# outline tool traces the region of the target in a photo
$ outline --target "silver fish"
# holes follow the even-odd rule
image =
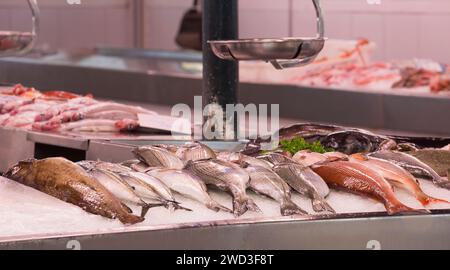
[[[250,188],[254,191],[259,194],[265,195],[271,198],[280,203],[280,211],[283,216],[287,216],[297,214],[309,214],[302,209],[292,201],[290,189],[289,185],[274,172],[268,168],[256,166],[248,166],[245,170],[249,173],[250,177]]]
[[[324,198],[328,195],[330,191],[327,185],[323,179],[317,174],[308,167],[303,167],[302,165],[293,163],[281,163],[274,166],[273,170],[283,179],[295,190],[301,194],[306,196],[310,198],[312,202],[313,209],[317,212],[327,211],[331,212],[335,212],[333,208],[326,202]]]
[[[288,157],[278,153],[269,153],[269,154],[258,156],[257,158],[265,161],[268,162],[273,165],[284,163],[296,163],[295,161]]]
[[[129,168],[135,171],[140,172],[146,172],[151,168],[155,168],[149,166],[145,163],[137,159],[131,159],[133,160],[128,160],[121,163],[119,164],[121,165]]]
[[[185,169],[193,173],[202,179],[206,184],[213,185],[232,194],[233,198],[233,212],[236,216],[240,216],[249,210],[260,212],[260,209],[246,193],[247,187],[248,189],[250,177],[246,171],[235,164],[216,159],[189,161],[186,165]]]
[[[442,177],[437,173],[429,166],[415,157],[405,153],[396,151],[377,151],[379,152],[370,153],[369,156],[377,158],[386,160],[395,164],[405,169],[415,176],[419,178],[429,179],[433,181],[436,185],[446,189],[450,189],[450,181]]]
[[[79,163],[84,169],[88,168],[100,170],[104,172],[109,172],[111,176],[114,174],[119,176],[124,181],[133,188],[136,194],[149,204],[157,206],[161,204],[168,208],[183,209],[175,199],[169,188],[163,184],[160,180],[143,173],[137,172],[128,167],[121,165],[107,162],[95,161],[85,161]]]
[[[81,167],[94,178],[98,181],[107,189],[120,200],[125,203],[130,203],[142,207],[141,217],[144,217],[150,208],[159,206],[163,206],[163,204],[157,202],[155,203],[148,203],[143,200],[135,191],[133,187],[129,184],[116,173],[125,172],[129,170],[116,164],[104,162],[94,161],[82,161],[77,163]]]
[[[163,168],[159,169],[151,169],[146,173],[159,179],[167,186],[172,190],[186,197],[194,200],[199,202],[203,204],[208,208],[212,210],[217,212],[219,211],[232,212],[231,210],[213,200],[207,192],[207,188],[204,182],[199,178],[191,173],[182,170],[168,169]]]
[[[262,159],[260,159],[253,157],[248,156],[238,152],[220,152],[217,156],[218,159],[225,161],[234,163],[239,165],[243,165],[245,166],[247,164],[251,166],[256,166],[263,167],[269,169],[271,169],[272,165],[266,161]]]
[[[130,203],[142,207],[141,216],[144,217],[150,208],[158,206],[162,206],[162,204],[153,204],[147,203],[137,195],[133,188],[125,181],[119,176],[114,173],[98,169],[87,172],[103,185],[107,189],[120,200],[125,204]]]
[[[165,149],[160,147],[150,146],[144,146],[142,147],[138,147],[133,150],[133,152],[137,158],[151,167],[159,167],[177,169],[181,169],[184,167],[184,163],[173,153]]]
[[[77,164],[84,168],[86,170],[91,171],[95,169],[99,169],[105,171],[116,173],[120,173],[132,171],[131,169],[125,166],[118,164],[108,162],[98,161],[81,161],[77,163]]]
[[[127,167],[129,167],[129,169],[132,165],[141,163],[141,161],[137,159],[130,159],[132,160],[128,160],[120,163],[120,165]]]
[[[212,158],[212,159],[216,158],[216,153],[209,147],[204,144],[197,142],[190,142],[178,148],[176,152],[176,154],[179,158],[185,162],[189,161],[193,161]]]
[[[119,175],[125,179],[130,185],[134,187],[136,191],[141,197],[149,199],[163,202],[167,207],[175,209],[175,210],[180,209],[191,211],[190,209],[183,207],[179,205],[170,189],[159,179],[145,173],[131,171],[131,172],[120,173]]]

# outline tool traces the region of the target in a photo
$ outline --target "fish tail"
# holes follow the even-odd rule
[[[280,210],[282,215],[284,216],[288,216],[297,214],[302,215],[307,215],[308,213],[304,210],[301,208],[290,199],[288,198],[286,198],[281,204]]]
[[[143,218],[146,216],[150,208],[159,207],[164,207],[165,205],[166,204],[162,203],[151,204],[146,203],[142,205],[141,214],[140,216]]]
[[[417,198],[420,202],[422,205],[427,206],[430,204],[441,203],[445,203],[450,204],[450,202],[446,200],[442,199],[440,199],[429,196],[426,194],[422,192],[420,192],[417,196]]]
[[[146,219],[143,217],[138,216],[130,214],[125,214],[127,215],[119,215],[118,218],[123,224],[134,224],[142,222]]]
[[[169,204],[170,206],[168,207],[176,211],[177,210],[182,210],[192,212],[193,210],[182,206],[177,202],[170,202]]]
[[[251,211],[258,212],[262,212],[260,209],[250,198],[246,197],[247,198],[237,198],[233,200],[233,212],[235,216],[240,216],[242,215],[249,210]]]
[[[398,203],[392,204],[390,203],[385,206],[387,211],[389,215],[402,214],[429,214],[430,212],[429,210],[425,209],[417,209],[409,207],[399,202]]]
[[[230,213],[232,213],[234,212],[230,209],[220,204],[213,200],[211,200],[206,204],[207,208],[208,208],[216,212],[222,211]]]
[[[336,212],[328,203],[324,198],[319,197],[312,199],[312,206],[314,211],[317,212],[322,212],[326,211],[327,212],[336,213]]]

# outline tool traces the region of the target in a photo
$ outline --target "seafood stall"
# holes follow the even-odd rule
[[[154,51],[139,49],[98,48],[94,50],[48,54],[32,51],[39,29],[39,10],[36,0],[28,0],[33,16],[33,29],[31,33],[0,32],[0,38],[15,42],[0,42],[0,56],[0,132],[0,249],[251,249],[450,249],[450,128],[443,123],[450,117],[448,90],[449,67],[430,61],[369,63],[370,40],[340,41],[327,40],[320,0],[313,0],[316,18],[317,36],[309,38],[238,39],[238,1],[203,1],[203,53]],[[188,131],[175,130],[168,124],[181,119],[170,115],[172,106],[180,103],[192,107],[196,101],[194,96],[202,96],[204,103],[222,108],[229,104],[280,104],[279,129],[242,138],[237,137],[241,130],[250,131],[250,127],[233,125],[235,119],[226,115],[216,123],[217,111],[204,110],[199,124],[189,118]],[[207,130],[222,130],[214,140],[207,139]]]

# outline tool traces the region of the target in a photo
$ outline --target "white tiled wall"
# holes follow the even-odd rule
[[[448,29],[450,25],[450,0],[322,0],[326,21],[327,37],[348,39],[365,37],[378,43],[377,58],[384,59],[420,57],[433,58],[450,64],[450,35]],[[68,6],[64,0],[38,0],[42,7],[42,41],[54,47],[88,47],[98,44],[107,44],[115,46],[132,46],[133,42],[132,25],[131,0],[82,0],[82,6]],[[289,5],[293,6],[293,16],[291,28],[296,36],[309,36],[315,34],[315,22],[313,6],[310,0],[239,0],[240,18],[240,37],[268,37],[287,36],[289,32]],[[191,4],[193,0],[145,0],[145,47],[155,49],[177,49],[173,41],[179,26],[182,15]],[[27,12],[24,8],[25,0],[0,0],[0,29],[27,29],[30,23]],[[371,5],[367,3],[381,1],[380,5]]]

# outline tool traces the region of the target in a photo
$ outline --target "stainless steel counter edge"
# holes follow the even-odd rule
[[[89,140],[90,139],[76,136],[61,135],[61,134],[46,133],[27,131],[27,140],[32,142],[56,146],[87,151],[89,147]]]
[[[106,234],[65,236],[43,239],[29,239],[22,241],[0,243],[0,249],[71,249],[75,246],[81,249],[196,249],[204,250],[209,249],[256,249],[260,250],[269,249],[410,249],[450,249],[450,215],[439,215],[425,216],[386,217],[322,220],[264,222],[249,224],[230,224],[225,222],[221,225],[207,226],[199,226],[193,223],[190,227],[164,229],[147,231],[143,230]]]

